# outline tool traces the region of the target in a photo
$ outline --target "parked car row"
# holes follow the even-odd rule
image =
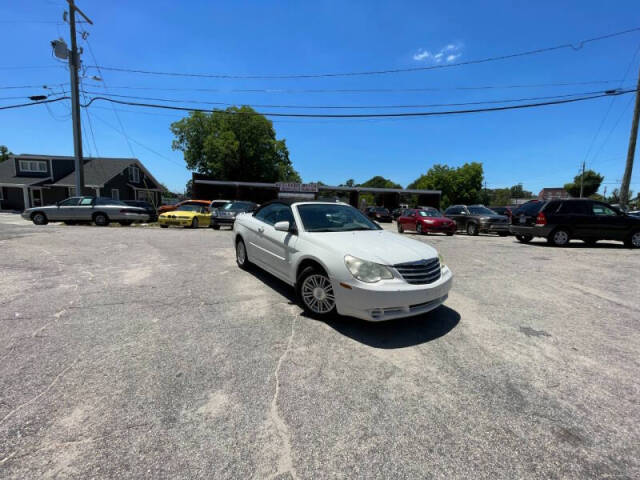
[[[22,213],[22,217],[38,225],[44,225],[51,221],[60,221],[70,225],[82,223],[94,223],[99,226],[106,226],[113,222],[117,222],[124,226],[130,225],[135,222],[157,222],[163,228],[174,226],[197,228],[210,226],[215,229],[219,229],[223,224],[232,227],[237,214],[254,210],[258,205],[249,201],[207,200],[186,200],[175,205],[165,205],[156,210],[151,204],[145,201],[133,200],[120,201],[105,197],[80,196],[68,198],[53,205],[29,208]]]

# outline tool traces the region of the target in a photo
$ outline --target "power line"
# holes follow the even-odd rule
[[[277,117],[310,118],[390,118],[438,116],[487,112],[521,109],[580,102],[605,97],[612,95],[621,95],[637,91],[636,90],[624,90],[613,93],[608,93],[604,92],[600,94],[575,98],[563,99],[544,102],[486,108],[442,111],[420,112],[378,113],[321,114],[307,113],[261,112],[250,113],[248,112],[231,112],[223,110],[218,110],[219,112],[229,114],[252,114]],[[189,111],[210,112],[210,109],[203,109],[191,107],[142,103],[119,100],[113,98],[103,97],[94,97],[82,107],[89,107],[94,101],[105,101],[123,105],[138,106],[143,107],[185,111]]]
[[[38,88],[42,88],[46,89],[51,88],[47,85],[41,85],[43,84],[39,85],[31,85],[9,86],[0,86],[0,90],[17,89],[25,89]],[[65,83],[56,84],[52,84],[53,86],[57,86],[61,87],[64,85],[68,85],[69,81]]]
[[[460,62],[419,67],[361,71],[357,72],[325,73],[256,74],[208,73],[191,73],[158,71],[94,65],[86,67],[119,72],[182,77],[210,78],[231,79],[294,79],[361,76],[416,72],[456,67],[504,60],[565,49],[580,50],[587,44],[608,39],[619,36],[640,31],[640,26],[629,29],[586,39],[571,43],[567,43],[520,52]]]
[[[355,110],[362,109],[398,109],[421,108],[444,107],[507,103],[556,99],[605,93],[601,91],[590,91],[588,92],[583,92],[560,95],[496,100],[489,100],[469,102],[426,104],[379,105],[293,105],[271,104],[250,104],[250,106],[258,108],[273,108],[292,109],[296,108],[305,109],[351,109]],[[171,103],[191,103],[222,106],[231,106],[242,104],[242,102],[229,103],[225,102],[213,102],[201,100],[171,99],[152,97],[146,97],[127,95],[109,94],[110,97],[124,98],[142,100],[159,101]],[[85,91],[83,90],[83,94],[101,95],[103,92]]]
[[[69,99],[71,97],[65,96],[59,97],[54,99],[50,99],[41,101],[32,102],[20,104],[4,106],[0,106],[0,110],[5,110],[26,107],[36,105],[44,104],[53,103]]]
[[[209,88],[130,86],[125,85],[115,86],[110,86],[110,89],[116,89],[162,91],[179,91],[210,92],[226,94],[235,93],[300,94],[321,94],[328,93],[332,94],[375,93],[415,93],[441,91],[464,91],[506,89],[533,88],[559,87],[619,83],[621,80],[593,80],[587,81],[544,83],[501,85],[491,85],[444,87],[398,88],[326,89],[276,89],[272,88],[250,89],[229,89]],[[89,87],[100,87],[99,84],[84,84]]]

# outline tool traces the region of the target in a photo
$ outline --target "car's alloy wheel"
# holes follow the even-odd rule
[[[478,233],[478,228],[476,224],[474,223],[469,223],[467,226],[467,234],[471,236],[476,236]]]
[[[197,229],[199,225],[199,222],[197,218],[194,218],[192,219],[191,228]]]
[[[47,223],[47,219],[45,214],[40,212],[36,212],[32,217],[32,220],[35,225],[46,225]]]
[[[105,214],[99,213],[94,216],[94,223],[98,226],[106,226],[109,224],[109,220],[107,216]]]
[[[632,233],[632,234],[630,238],[629,245],[633,248],[640,248],[640,231],[639,231]]]
[[[242,239],[238,239],[236,243],[236,261],[238,266],[243,269],[247,269],[250,265],[247,254],[246,247]]]
[[[404,231],[403,225],[399,222],[397,224],[397,229],[398,233],[403,233]]]
[[[556,246],[565,246],[569,243],[570,239],[569,233],[563,229],[559,229],[552,233],[551,238],[551,243]]]
[[[333,312],[335,308],[335,298],[332,286],[328,277],[322,273],[314,271],[303,279],[300,289],[301,298],[305,309],[316,315],[322,316]]]

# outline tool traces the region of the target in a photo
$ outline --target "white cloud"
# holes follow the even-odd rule
[[[447,44],[447,45],[434,52],[420,48],[413,56],[414,61],[426,61],[434,63],[441,63],[444,61],[447,63],[453,62],[462,55],[461,51],[462,47],[458,44]]]

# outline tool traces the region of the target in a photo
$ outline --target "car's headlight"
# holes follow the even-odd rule
[[[348,255],[346,255],[344,260],[347,268],[354,277],[359,280],[368,283],[374,283],[384,279],[393,279],[393,274],[390,269],[383,265],[367,261]]]
[[[435,222],[432,220],[422,220],[427,224],[432,224]]]

